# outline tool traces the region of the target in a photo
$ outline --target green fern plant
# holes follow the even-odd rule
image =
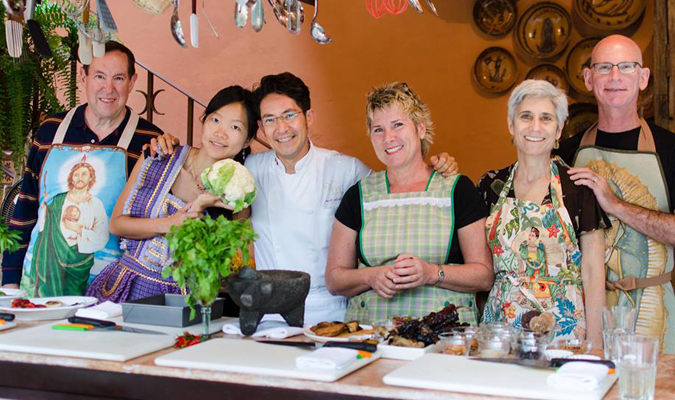
[[[43,58],[35,52],[31,37],[26,27],[23,32],[24,43],[21,58],[17,60],[8,56],[4,22],[6,15],[4,6],[0,3],[0,14],[3,18],[0,24],[0,150],[11,151],[15,170],[20,171],[24,161],[26,150],[30,145],[42,120],[48,115],[62,111],[66,108],[58,101],[57,88],[65,88],[66,106],[73,107],[77,104],[76,65],[77,26],[73,20],[62,12],[60,6],[52,2],[44,1],[36,7],[35,19],[41,25],[53,54],[51,58]]]

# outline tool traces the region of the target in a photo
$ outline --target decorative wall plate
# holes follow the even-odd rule
[[[583,76],[583,72],[584,68],[590,68],[592,51],[595,46],[600,40],[600,38],[587,38],[575,44],[568,54],[566,62],[566,70],[568,79],[571,86],[579,93],[584,95],[591,96],[592,92],[586,89]]]
[[[477,0],[474,5],[473,14],[474,24],[483,32],[488,35],[497,37],[505,35],[512,30],[516,23],[517,19],[517,12],[516,7],[512,0]]]
[[[514,85],[518,77],[517,65],[514,56],[506,49],[499,47],[490,47],[482,52],[475,61],[473,75],[479,85],[488,92],[498,94],[506,92]]]
[[[628,27],[634,23],[641,17],[645,10],[646,6],[646,0],[574,0],[575,11],[579,14],[583,22],[592,27],[597,29],[609,31],[620,30]]]
[[[565,74],[563,70],[555,64],[547,63],[543,63],[535,66],[528,72],[525,79],[538,79],[547,81],[565,92],[569,92],[569,85]]]
[[[570,16],[566,9],[556,3],[548,2],[536,3],[526,10],[524,14],[519,18],[516,29],[516,37],[518,45],[529,55],[535,58],[551,58],[563,52],[569,42],[571,35],[572,24]]]
[[[563,129],[561,136],[561,141],[572,137],[578,134],[582,134],[594,123],[598,121],[598,112],[597,105],[590,103],[574,103],[569,106],[569,115],[567,123]]]

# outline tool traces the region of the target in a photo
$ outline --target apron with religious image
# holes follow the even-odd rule
[[[584,339],[586,335],[586,326],[581,275],[581,254],[570,216],[563,202],[563,196],[557,164],[551,159],[551,176],[550,189],[551,203],[542,205],[526,200],[508,197],[512,186],[518,163],[514,165],[496,204],[492,205],[490,215],[486,221],[487,241],[492,253],[495,282],[490,292],[483,316],[484,321],[505,321],[516,327],[520,327],[523,315],[532,310],[554,313],[559,329],[555,337]]]
[[[661,342],[661,350],[667,353],[675,353],[675,298],[670,280],[673,267],[673,247],[651,239],[610,215],[613,226],[605,231],[605,253],[606,277],[610,287],[615,282],[630,276],[636,277],[636,288],[626,292],[617,288],[607,291],[607,306],[619,305],[638,308],[636,334],[660,338]],[[574,165],[587,167],[605,178],[614,192],[620,199],[647,209],[670,213],[668,188],[663,172],[651,130],[642,118],[637,151],[631,151],[603,148],[594,145],[597,134],[597,125],[592,126],[583,136],[580,147],[575,156]]]
[[[60,124],[42,167],[39,183],[39,206],[37,223],[32,232],[23,267],[21,286],[31,296],[40,297],[84,294],[90,278],[111,262],[118,260],[121,255],[118,239],[109,232],[109,221],[116,202],[127,181],[126,150],[135,132],[139,117],[133,112],[116,146],[84,145],[62,145],[64,138],[76,109],[72,109]]]

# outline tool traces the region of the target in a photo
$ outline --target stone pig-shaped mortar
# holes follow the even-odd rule
[[[257,271],[245,266],[238,274],[228,276],[226,280],[229,293],[233,300],[240,308],[240,326],[243,334],[249,336],[256,332],[259,323],[264,315],[277,313],[281,315],[290,326],[302,327],[304,322],[305,300],[308,294],[310,286],[310,275],[304,272],[283,270],[273,270]]]

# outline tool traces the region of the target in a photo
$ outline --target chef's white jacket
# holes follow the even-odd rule
[[[316,147],[311,142],[308,154],[296,163],[294,174],[286,174],[284,166],[272,150],[247,156],[245,164],[255,177],[257,196],[252,206],[251,219],[254,231],[258,236],[254,243],[256,265],[258,270],[281,269],[304,271],[311,275],[311,284],[305,307],[305,324],[315,324],[322,321],[343,321],[346,309],[346,297],[330,295],[325,285],[325,270],[334,216],[344,193],[357,182],[370,173],[370,169],[357,159],[334,151]]]

